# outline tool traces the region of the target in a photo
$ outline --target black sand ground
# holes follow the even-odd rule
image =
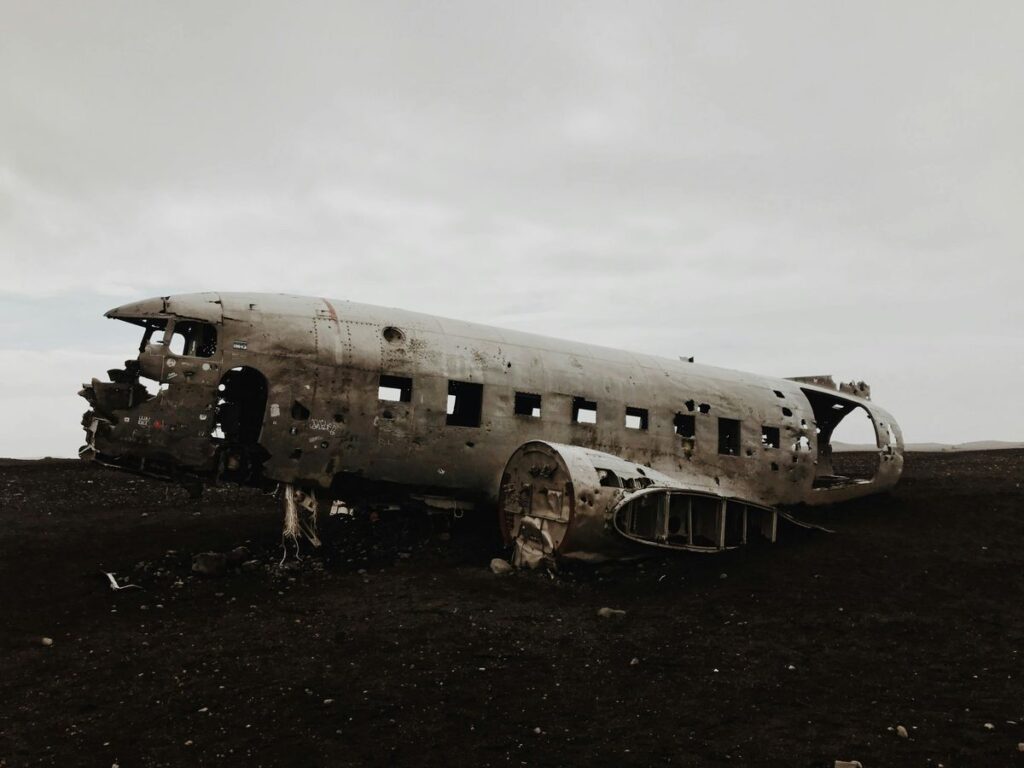
[[[794,536],[773,548],[722,556],[689,556],[569,573],[553,580],[542,574],[491,575],[486,540],[462,528],[447,541],[381,523],[376,531],[334,519],[326,528],[333,542],[326,556],[291,572],[274,569],[280,519],[273,501],[254,492],[215,488],[196,504],[174,487],[76,462],[3,462],[0,470],[0,766],[153,766],[536,765],[831,766],[838,757],[873,766],[1024,766],[1024,667],[1024,451],[910,455],[904,480],[895,494],[807,514],[837,532]],[[191,576],[191,555],[245,544],[260,562],[217,580]],[[110,571],[145,588],[112,592],[101,571]],[[598,618],[602,605],[627,610],[623,621]]]

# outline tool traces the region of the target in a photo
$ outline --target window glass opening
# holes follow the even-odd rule
[[[454,381],[449,381],[446,413],[447,413],[446,423],[451,426],[479,427],[481,422],[482,404],[482,385],[477,383]]]
[[[190,321],[179,321],[175,323],[170,341],[170,349],[173,354],[181,356],[208,358],[215,354],[217,347],[217,334],[216,329],[210,322]]]
[[[514,404],[514,415],[528,416],[538,418],[541,416],[541,395],[532,393],[516,392]]]
[[[378,395],[378,399],[382,401],[399,402],[411,402],[412,380],[409,378],[382,374],[379,380]]]
[[[718,453],[725,455],[739,455],[740,449],[740,420],[719,417],[718,421],[719,433],[719,440]]]
[[[648,409],[628,406],[627,405],[625,415],[625,427],[631,429],[647,430],[649,425]]]
[[[573,423],[588,424],[596,424],[597,418],[597,405],[595,401],[590,401],[583,397],[578,396],[573,398],[573,402],[572,419]]]
[[[146,330],[139,348],[140,352],[144,352],[147,346],[164,346],[167,340],[165,332],[167,322],[164,320],[151,320],[147,321]]]

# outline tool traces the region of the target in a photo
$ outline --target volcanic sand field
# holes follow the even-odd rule
[[[562,572],[494,576],[486,565],[498,551],[488,526],[457,525],[449,536],[430,531],[417,517],[365,523],[335,517],[324,523],[325,552],[293,568],[279,569],[280,515],[275,500],[254,491],[213,487],[196,503],[174,486],[72,461],[0,462],[0,766],[152,766],[537,765],[830,766],[840,758],[873,766],[1024,766],[1024,667],[1024,451],[909,455],[903,482],[892,495],[799,514],[836,532],[795,532],[774,547],[715,556],[689,555]],[[191,574],[192,555],[243,546],[252,552],[250,561],[219,579]],[[114,592],[102,570],[142,587]],[[598,617],[603,606],[626,610],[622,620]]]

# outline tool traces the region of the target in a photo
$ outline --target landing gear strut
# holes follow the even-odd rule
[[[302,560],[301,549],[302,539],[306,539],[315,550],[321,546],[317,528],[319,507],[319,502],[315,494],[298,488],[287,482],[283,487],[284,520],[282,534],[282,564],[288,559],[290,546],[296,560]]]

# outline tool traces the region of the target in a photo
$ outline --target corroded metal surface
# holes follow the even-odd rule
[[[225,480],[249,484],[285,483],[346,501],[419,494],[496,505],[507,462],[520,447],[533,441],[586,449],[650,471],[665,485],[765,508],[803,503],[822,504],[883,490],[896,484],[902,468],[903,437],[893,417],[866,398],[870,390],[861,382],[836,387],[829,377],[780,379],[511,331],[399,310],[328,299],[283,295],[211,293],[155,298],[118,307],[106,315],[145,328],[138,356],[82,390],[92,407],[83,420],[89,441],[82,456],[155,475],[200,481]],[[838,421],[859,408],[870,416],[877,438],[878,468],[873,478],[848,479],[833,473],[829,440]]]

